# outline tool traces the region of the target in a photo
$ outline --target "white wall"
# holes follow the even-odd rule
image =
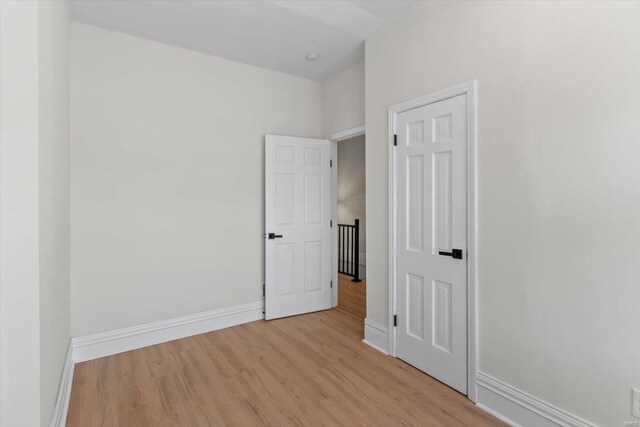
[[[337,208],[338,222],[344,224],[353,224],[355,219],[360,219],[359,250],[360,253],[366,253],[366,208],[365,197],[366,193],[365,176],[365,134],[346,140],[337,143],[338,152],[337,173],[337,195],[338,201]]]
[[[449,2],[421,4],[366,40],[366,76],[368,263],[367,314],[375,321],[387,324],[387,108],[393,104],[465,81],[478,78],[479,294],[479,370],[581,417],[604,426],[620,425],[631,419],[631,386],[640,387],[640,262],[640,2]]]
[[[0,281],[0,425],[13,427],[47,425],[52,414],[70,335],[69,288],[69,118],[68,98],[69,65],[68,46],[69,13],[67,2],[27,2],[1,1],[0,6],[0,68]]]
[[[364,62],[360,62],[348,68],[325,80],[322,84],[322,128],[323,136],[328,136],[334,133],[364,125],[365,121],[365,79]]]
[[[72,27],[72,68],[71,229],[72,335],[80,335],[256,301],[262,299],[263,267],[263,137],[268,133],[314,137],[321,137],[321,87],[320,83],[76,23]]]
[[[1,1],[0,7],[0,200],[0,425],[4,427],[35,426],[40,424],[39,390],[40,384],[39,297],[38,198],[38,37],[37,2]]]
[[[40,303],[41,425],[47,425],[55,403],[70,336],[70,281],[69,277],[70,259],[69,233],[70,211],[70,154],[69,150],[70,132],[69,128],[70,14],[68,3],[63,1],[40,1],[38,6],[39,72],[39,101],[38,108],[39,132],[38,136],[39,182],[39,227]]]

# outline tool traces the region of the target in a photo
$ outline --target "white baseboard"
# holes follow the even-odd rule
[[[377,322],[370,319],[365,319],[365,337],[363,341],[366,344],[385,354],[388,354],[388,330],[387,326]]]
[[[257,302],[204,312],[130,327],[72,338],[73,359],[76,363],[132,350],[148,346],[208,332],[257,320],[264,318],[263,309],[264,305],[263,301]]]
[[[548,403],[541,400],[484,373],[477,371],[477,406],[513,426],[517,427],[521,426],[552,427],[562,426],[569,427],[594,427],[594,425]]]
[[[72,345],[70,340],[68,349],[63,367],[58,394],[54,409],[50,423],[50,427],[65,427],[71,392],[74,368],[73,353]]]

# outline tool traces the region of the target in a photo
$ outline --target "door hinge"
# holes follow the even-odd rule
[[[266,286],[264,283],[262,287],[263,293],[263,297],[266,297]]]
[[[394,146],[397,146],[397,134],[394,134]]]
[[[397,315],[398,314],[394,315],[393,322],[393,326],[396,327],[397,325]]]
[[[330,288],[333,288],[333,281],[330,281]]]
[[[332,228],[332,220],[330,220],[330,228]]]
[[[332,159],[330,159],[330,167],[332,167],[333,166]]]

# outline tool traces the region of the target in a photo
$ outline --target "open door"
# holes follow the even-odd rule
[[[265,316],[267,320],[331,308],[331,205],[330,142],[326,140],[283,136],[267,135],[265,150]]]

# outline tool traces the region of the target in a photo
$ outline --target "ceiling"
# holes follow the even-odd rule
[[[281,1],[129,0],[79,0],[71,2],[73,20],[92,25],[281,72],[321,81],[364,58],[364,39],[392,16],[414,4],[417,0],[323,1],[286,0]],[[310,53],[318,53],[319,59],[311,64],[304,59]]]

